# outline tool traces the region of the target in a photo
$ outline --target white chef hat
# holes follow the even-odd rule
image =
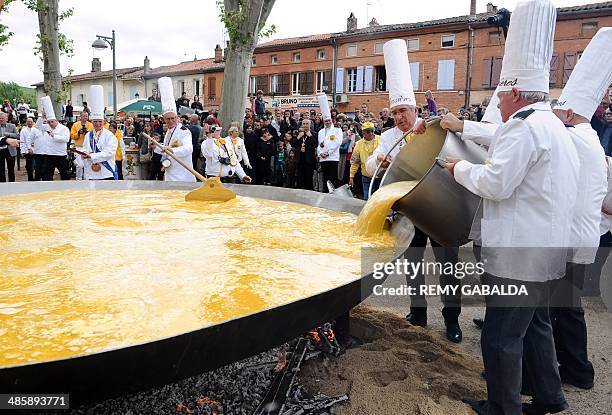
[[[394,39],[385,43],[383,47],[387,86],[389,91],[390,109],[400,105],[405,105],[416,106],[416,100],[414,94],[407,49],[406,41],[401,39]]]
[[[502,66],[499,87],[499,91],[507,91],[515,87],[522,91],[549,92],[550,63],[553,51],[553,44],[556,19],[556,9],[550,0],[526,0],[518,3],[511,16],[505,47],[505,51]]]
[[[170,113],[177,113],[176,104],[174,96],[174,92],[172,82],[169,77],[163,77],[158,79],[158,86],[161,97],[162,111],[163,114]]]
[[[612,27],[604,27],[599,30],[587,46],[568,80],[554,109],[566,110],[571,109],[576,113],[590,120],[612,82],[612,41]]]
[[[90,88],[89,104],[91,111],[91,120],[104,120],[104,98],[103,87],[100,85],[91,85]]]
[[[499,91],[499,86],[494,92],[491,98],[481,121],[499,125],[503,124],[501,113],[498,107],[499,101],[498,93]]]
[[[56,118],[51,99],[49,96],[43,96],[41,99],[41,106],[47,120],[56,120]]]
[[[329,105],[328,99],[326,94],[318,94],[317,97],[323,120],[330,120],[332,119]]]

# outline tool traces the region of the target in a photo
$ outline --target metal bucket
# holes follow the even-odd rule
[[[411,220],[415,226],[419,228],[443,246],[459,246],[468,242],[470,230],[481,199],[456,182],[443,163],[437,162],[436,158],[455,157],[482,165],[488,153],[484,148],[470,141],[463,141],[455,134],[441,128],[438,120],[429,125],[425,134],[416,136],[404,146],[387,170],[381,181],[381,186],[399,181],[419,180],[418,184],[401,199],[393,205],[393,210],[399,211]]]

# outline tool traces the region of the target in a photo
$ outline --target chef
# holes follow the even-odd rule
[[[450,163],[446,166],[458,183],[483,198],[483,217],[481,222],[482,258],[486,273],[481,278],[484,284],[501,289],[509,285],[524,287],[529,296],[487,296],[485,319],[481,339],[481,344],[487,384],[488,399],[483,401],[465,400],[478,414],[540,414],[560,412],[568,407],[561,386],[548,310],[551,282],[564,276],[567,257],[569,244],[578,184],[579,160],[574,145],[562,122],[553,114],[548,102],[550,66],[557,10],[549,0],[526,0],[518,3],[511,17],[498,91],[499,106],[504,124],[497,129],[488,151],[489,163],[475,165],[464,160]],[[533,401],[522,405],[520,396],[522,375],[528,379],[532,388]],[[520,369],[524,358],[526,374]]]
[[[343,134],[342,130],[333,125],[331,114],[328,101],[326,94],[319,94],[317,97],[324,123],[324,127],[318,133],[318,139],[317,154],[321,167],[323,176],[324,190],[329,191],[327,187],[328,180],[335,187],[337,187],[338,167],[339,158],[340,154],[339,149],[342,142]]]
[[[382,163],[381,168],[387,168],[406,143],[404,138],[385,159],[385,156],[398,140],[415,126],[415,133],[420,134],[426,130],[425,120],[417,120],[416,109],[416,102],[410,72],[410,68],[407,49],[405,41],[401,39],[395,39],[385,43],[383,49],[389,92],[390,108],[395,120],[395,127],[387,130],[382,134],[380,143],[366,162],[367,175],[374,176],[377,164]],[[446,295],[442,297],[444,305],[442,312],[445,323],[447,340],[456,343],[462,342],[462,333],[458,320],[461,310],[461,301],[460,290],[456,289],[454,295]],[[406,317],[410,324],[423,327],[427,326],[427,302],[424,295],[416,294],[411,297],[410,312]],[[417,264],[423,259],[428,238],[424,232],[415,227],[415,234],[405,255],[406,259]],[[429,238],[437,261],[441,263],[457,262],[458,248],[443,248],[435,241]],[[417,294],[425,283],[424,274],[420,273],[411,277],[407,276],[408,285],[415,287]],[[442,286],[458,286],[459,282],[452,276],[443,276],[440,281]]]
[[[240,136],[239,127],[234,125],[229,128],[229,135],[226,140],[230,139],[234,147],[234,151],[237,157],[238,163],[243,163],[248,169],[252,169],[246,148],[243,140]]]
[[[212,136],[206,138],[202,145],[201,152],[206,161],[206,177],[218,177],[223,182],[232,183],[234,180],[235,175],[244,183],[250,183],[252,180],[245,172],[239,161],[239,157],[236,151],[233,143],[231,137],[221,138],[222,127],[212,126]]]
[[[32,117],[26,117],[26,125],[20,130],[20,149],[26,160],[26,169],[28,177],[28,181],[34,181],[35,177],[34,172],[35,168],[34,153],[35,143],[41,135],[41,131],[34,127],[34,121]]]
[[[90,90],[91,117],[93,130],[86,133],[83,142],[83,151],[85,154],[81,156],[83,160],[84,178],[87,180],[118,180],[118,174],[115,163],[115,154],[117,150],[118,142],[114,135],[104,127],[104,102],[103,87],[99,85],[91,85]]]
[[[584,51],[582,56],[576,65],[553,111],[566,126],[580,159],[580,166],[577,198],[571,237],[572,255],[567,265],[565,278],[557,281],[551,303],[550,314],[553,330],[561,379],[565,382],[583,389],[589,389],[593,387],[594,373],[593,366],[588,358],[587,345],[587,329],[581,302],[581,293],[584,283],[586,266],[594,262],[600,237],[601,207],[608,188],[607,177],[607,165],[604,151],[597,134],[590,124],[590,120],[612,81],[612,49],[612,28],[608,27],[599,30]]]
[[[163,77],[158,80],[158,85],[161,97],[163,116],[165,122],[168,128],[164,136],[163,147],[171,152],[187,165],[192,167],[192,156],[193,148],[191,132],[180,123],[176,111],[176,106],[172,82],[169,77]],[[158,148],[154,143],[150,143],[150,147],[154,148],[154,152],[162,156],[162,164],[164,171],[164,181],[173,181],[196,182],[194,175]]]
[[[67,127],[58,122],[49,96],[45,96],[41,98],[41,106],[43,110],[43,116],[38,118],[36,126],[41,130],[41,138],[36,142],[37,151],[40,151],[42,170],[42,181],[52,181],[54,176],[55,169],[57,168],[63,181],[69,179],[68,171],[67,146],[70,139],[70,132]],[[39,160],[36,160],[37,165]]]

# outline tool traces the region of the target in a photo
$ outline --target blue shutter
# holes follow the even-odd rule
[[[365,69],[364,88],[364,92],[368,93],[372,92],[373,78],[373,66],[366,66]]]
[[[454,72],[455,60],[442,60],[438,62],[438,71],[437,90],[452,90],[454,87]]]
[[[413,62],[411,63],[410,64],[410,71],[413,88],[415,91],[419,90],[419,62]]]
[[[357,81],[356,92],[359,93],[363,93],[363,84],[364,72],[364,68],[363,66],[359,66],[358,68],[357,66]]]
[[[338,67],[336,73],[335,92],[340,94],[344,92],[344,68],[342,67]]]

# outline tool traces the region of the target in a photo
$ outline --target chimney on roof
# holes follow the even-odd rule
[[[354,13],[351,12],[351,13],[347,20],[347,32],[351,32],[357,30],[357,19],[354,14]]]
[[[368,26],[371,27],[380,26],[380,25],[377,21],[375,17],[373,17],[369,23]]]
[[[99,58],[94,57],[92,60],[92,67],[91,72],[100,72],[101,70],[101,62]]]
[[[214,58],[214,62],[217,63],[221,62],[222,60],[222,50],[219,44],[217,44],[214,51],[215,53]]]
[[[472,16],[476,14],[476,6],[477,0],[471,0],[470,7],[470,15],[472,15]]]
[[[493,3],[487,3],[487,13],[497,13],[498,9]]]
[[[146,74],[150,71],[150,62],[148,56],[145,56],[144,60],[143,73]]]

